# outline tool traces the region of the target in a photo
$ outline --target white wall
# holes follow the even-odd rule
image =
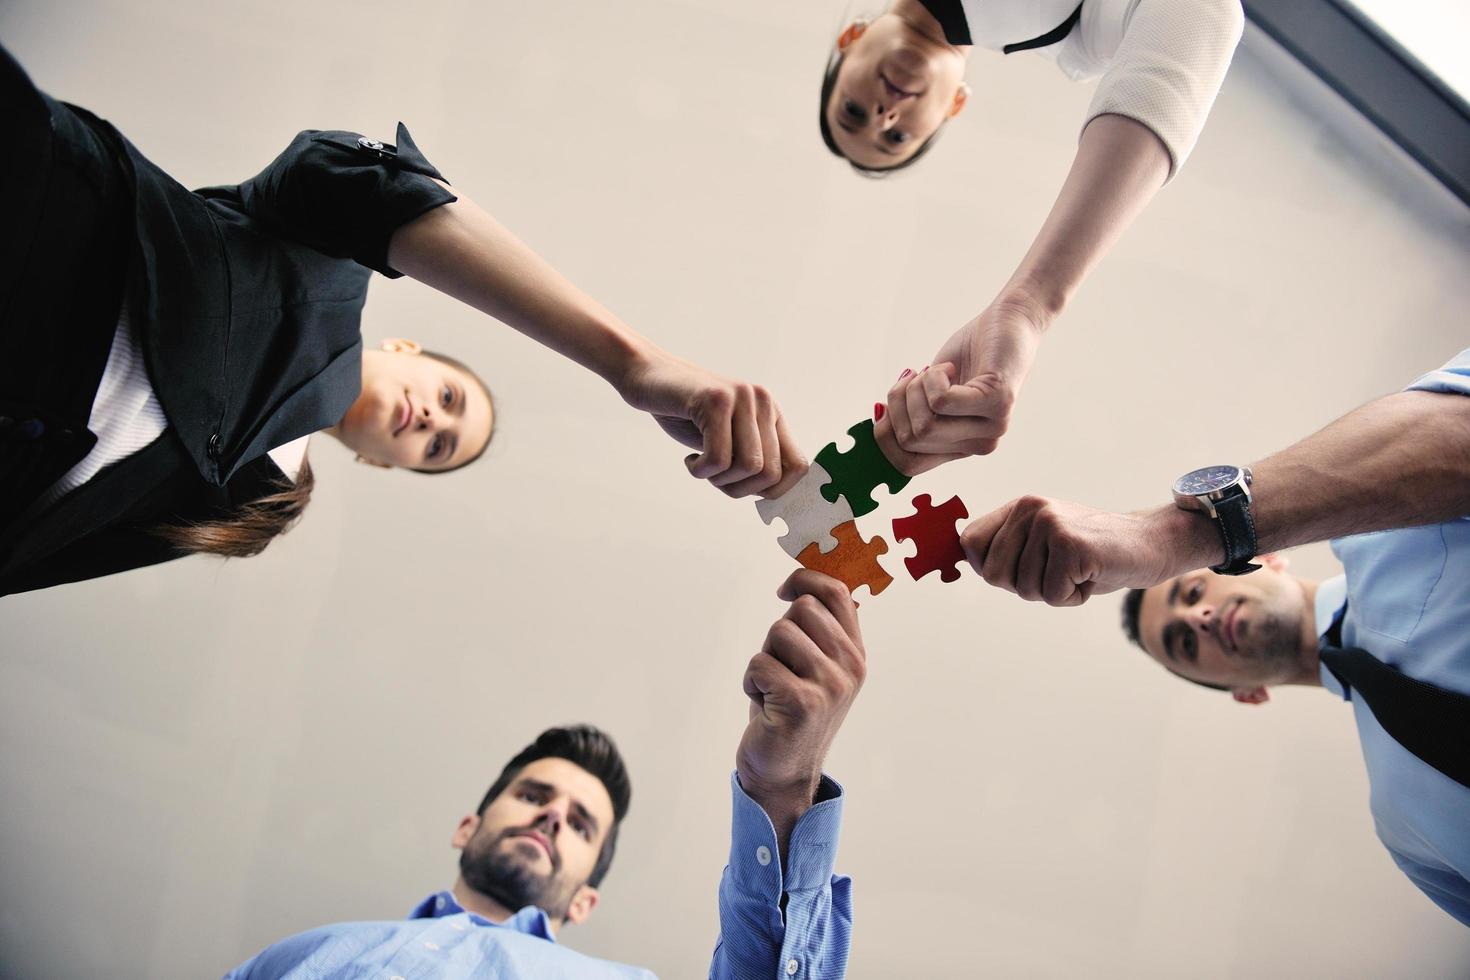
[[[482,465],[443,480],[364,469],[333,443],[314,446],[318,496],[302,526],[260,558],[221,565],[200,559],[0,602],[0,974],[176,978],[216,975],[278,937],[331,920],[396,917],[454,876],[448,834],[510,755],[549,723],[590,719],[618,737],[635,775],[633,811],[595,920],[564,938],[587,953],[647,964],[670,978],[702,975],[716,930],[714,893],[728,838],[727,774],[745,714],[739,673],[781,607],[772,591],[792,566],[753,511],[686,478],[677,449],[598,382],[518,336],[410,282],[374,282],[365,335],[409,334],[481,366],[502,407],[500,436]],[[388,138],[402,118],[432,161],[587,290],[675,352],[773,388],[811,454],[860,418],[904,366],[918,366],[996,291],[1038,227],[1067,168],[1087,94],[1038,58],[975,55],[972,105],[918,171],[886,182],[857,180],[821,149],[814,122],[819,71],[838,13],[826,3],[268,3],[13,0],[0,7],[0,38],[52,94],[96,109],[187,185],[226,182],[253,174],[301,127],[351,128]],[[902,579],[862,607],[872,674],[829,763],[851,792],[839,866],[856,879],[852,977],[1442,977],[1470,973],[1470,939],[1401,877],[1374,836],[1350,711],[1320,690],[1287,690],[1258,710],[1172,680],[1122,640],[1113,596],[1064,612],[1023,603],[968,576],[955,586]],[[1002,452],[917,479],[909,493],[961,494],[975,515],[1030,491],[1128,510],[1165,501],[1170,479],[1196,464],[1257,459],[1444,360],[1466,344],[1468,212],[1251,34],[1191,162],[1105,261],[1046,342]],[[1317,545],[1294,556],[1304,575],[1333,574],[1331,553]],[[871,534],[903,509],[890,501],[863,524]]]

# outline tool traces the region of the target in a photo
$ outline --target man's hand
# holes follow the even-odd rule
[[[639,361],[616,385],[625,402],[652,415],[664,431],[684,446],[701,451],[685,458],[690,475],[709,481],[732,498],[761,493],[776,497],[804,474],[809,465],[792,438],[778,404],[764,387],[719,376],[690,363],[661,352]]]
[[[791,574],[777,594],[791,604],[785,615],[770,628],[762,650],[750,660],[742,685],[751,702],[750,719],[737,751],[736,764],[742,787],[771,817],[782,851],[798,818],[812,805],[825,756],[865,678],[866,662],[855,605],[845,585],[819,572],[803,569]]]
[[[1209,521],[1171,506],[1133,514],[1114,514],[1073,503],[1028,496],[1018,499],[974,521],[961,534],[961,544],[971,565],[987,582],[1030,600],[1042,600],[1053,606],[1076,606],[1096,594],[1127,588],[1145,588],[1218,559],[1219,544]]]
[[[950,460],[993,452],[1008,428],[1012,409],[1031,367],[1047,319],[1036,305],[1011,298],[997,301],[951,337],[935,355],[933,365],[917,374],[906,372],[888,393],[886,411],[878,429],[891,429],[891,441],[884,447],[893,463],[907,475],[916,475]]]

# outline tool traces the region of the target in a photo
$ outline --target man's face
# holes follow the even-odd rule
[[[543,758],[527,764],[478,818],[468,817],[454,837],[455,846],[462,848],[460,867],[465,884],[513,911],[529,905],[540,907],[554,921],[582,922],[595,904],[597,891],[587,884],[614,819],[611,798],[600,780],[575,764],[561,758]]]
[[[846,45],[830,99],[824,110],[832,137],[846,158],[864,167],[884,169],[900,163],[912,155],[963,102],[960,91],[965,59],[955,48],[924,36],[893,15],[884,15]]]
[[[1194,680],[1225,686],[1239,692],[1288,681],[1299,669],[1305,619],[1310,613],[1300,581],[1284,572],[1285,564],[1278,556],[1263,556],[1264,568],[1244,576],[1226,576],[1204,570],[1188,573],[1146,590],[1139,611],[1140,639],[1150,656],[1170,670]]]

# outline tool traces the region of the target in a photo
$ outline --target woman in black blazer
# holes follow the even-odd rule
[[[804,463],[771,396],[759,386],[720,377],[658,349],[554,271],[484,211],[453,190],[399,124],[395,145],[343,131],[303,131],[263,172],[242,184],[190,192],[167,176],[107,122],[39,92],[7,52],[0,48],[0,115],[9,130],[0,165],[0,342],[0,595],[110,574],[199,551],[253,554],[298,516],[310,486],[309,467],[290,480],[269,454],[313,432],[329,431],[368,461],[429,471],[455,468],[479,456],[494,427],[489,393],[463,365],[442,357],[363,354],[359,319],[371,271],[417,278],[516,328],[604,377],[629,405],[650,413],[673,438],[698,451],[685,459],[690,472],[733,496],[779,491],[799,476]],[[54,501],[56,484],[95,449],[91,415],[109,356],[131,331],[165,423],[162,433]]]

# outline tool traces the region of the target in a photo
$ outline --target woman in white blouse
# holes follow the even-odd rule
[[[886,406],[876,406],[878,440],[901,469],[913,475],[952,459],[992,452],[1001,438],[1039,342],[1091,268],[1159,189],[1179,170],[1197,140],[1243,30],[1240,0],[913,0],[894,0],[886,12],[871,20],[854,20],[839,33],[822,81],[819,124],[826,147],[865,176],[884,176],[913,164],[932,148],[947,121],[963,111],[969,92],[962,75],[974,46],[1008,54],[1029,51],[1050,59],[1073,80],[1099,79],[1082,125],[1076,156],[1051,212],[1018,267],[986,308],[945,342],[920,374],[907,371],[889,392]]]

